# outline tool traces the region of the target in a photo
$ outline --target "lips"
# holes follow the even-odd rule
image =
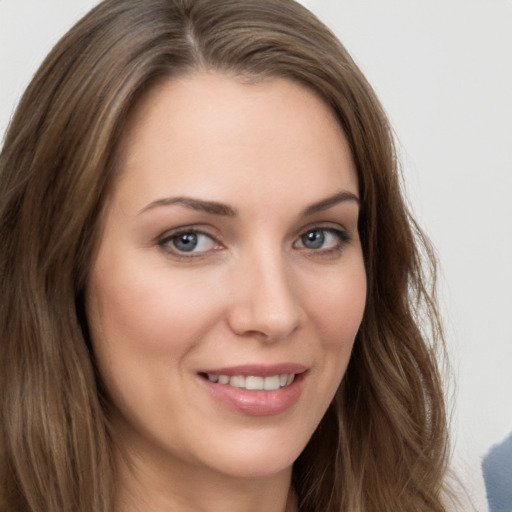
[[[303,389],[305,377],[307,373],[307,367],[297,364],[280,364],[282,365],[263,366],[255,365],[213,369],[199,372],[199,376],[215,399],[240,413],[258,416],[268,416],[282,413],[293,406],[299,399]]]

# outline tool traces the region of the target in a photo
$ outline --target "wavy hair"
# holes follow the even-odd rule
[[[409,213],[403,198],[392,133],[384,112],[369,84],[337,38],[307,10],[292,0],[105,0],[77,23],[52,50],[28,87],[9,126],[0,158],[0,495],[8,512],[112,512],[115,476],[106,400],[91,354],[83,296],[100,232],[103,208],[116,174],[116,150],[128,116],[142,95],[162,80],[204,69],[256,81],[281,76],[305,85],[323,99],[338,119],[350,145],[358,175],[361,199],[360,232],[368,283],[367,305],[347,372],[331,406],[293,468],[293,482],[301,512],[443,511],[442,493],[447,453],[447,429],[441,377],[436,357],[443,344],[434,291],[435,261],[429,244]]]

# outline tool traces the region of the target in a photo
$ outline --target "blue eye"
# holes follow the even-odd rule
[[[307,231],[300,236],[298,242],[298,247],[314,250],[322,249],[326,250],[333,249],[340,249],[349,239],[347,233],[341,230],[329,228],[315,228]]]
[[[195,250],[198,244],[198,237],[196,233],[186,233],[173,238],[172,243],[176,249],[185,252],[191,252]]]
[[[325,235],[324,230],[318,229],[314,229],[316,230],[311,230],[307,232],[301,236],[301,241],[303,246],[310,249],[317,249],[322,247],[325,241],[326,236]]]
[[[192,230],[188,231],[185,231],[166,237],[160,244],[164,247],[175,251],[179,253],[195,253],[206,252],[216,248],[216,242],[209,235]]]

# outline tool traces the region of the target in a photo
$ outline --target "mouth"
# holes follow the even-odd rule
[[[298,402],[304,388],[306,379],[309,372],[309,367],[301,364],[291,363],[284,363],[280,364],[264,365],[256,364],[240,365],[220,368],[202,369],[198,372],[198,376],[208,391],[217,401],[240,413],[255,416],[270,416],[282,413],[290,409]]]
[[[296,375],[295,373],[283,373],[269,376],[255,375],[232,375],[212,373],[200,373],[202,377],[215,384],[229,386],[244,389],[251,391],[275,391],[289,386],[294,382]]]
[[[280,364],[268,366],[251,365],[203,370],[198,375],[206,388],[217,401],[240,413],[253,416],[271,416],[283,413],[293,407],[298,401],[304,389],[308,368],[298,364]]]

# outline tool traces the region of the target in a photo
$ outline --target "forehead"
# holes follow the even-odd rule
[[[357,192],[357,179],[348,145],[342,130],[330,109],[318,96],[302,85],[286,79],[274,79],[248,83],[239,79],[216,73],[200,73],[184,77],[171,79],[153,88],[136,106],[127,125],[120,148],[120,180],[117,189],[130,188],[136,192],[141,201],[155,200],[155,195],[167,193],[221,195],[235,186],[241,190],[265,193],[267,189],[282,189],[314,198],[339,187]]]

